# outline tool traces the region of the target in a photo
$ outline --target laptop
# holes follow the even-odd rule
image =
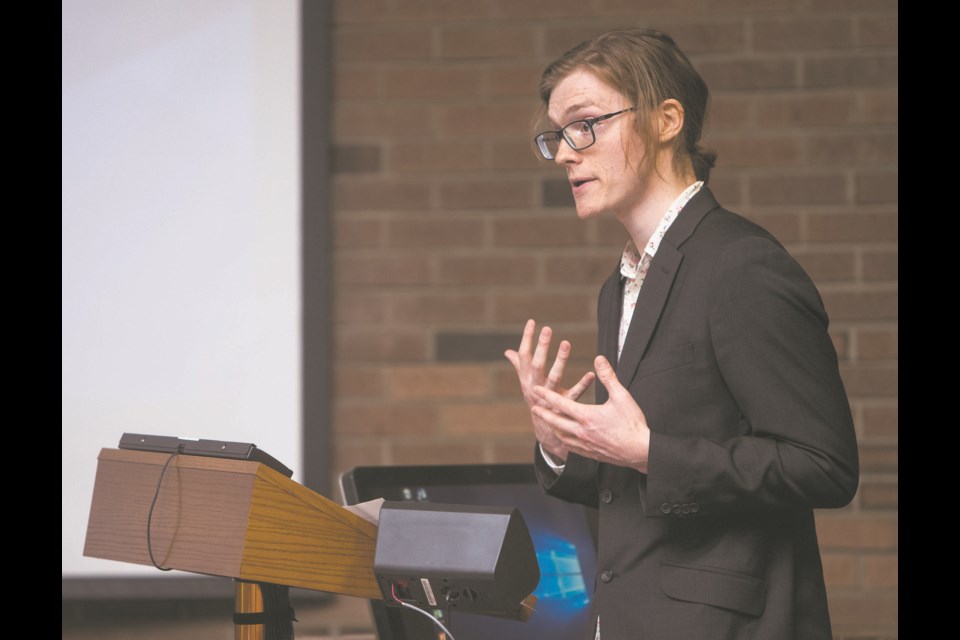
[[[535,547],[541,578],[534,594],[538,598],[533,616],[525,622],[454,611],[444,622],[457,640],[528,640],[532,638],[547,638],[551,640],[582,640],[591,637],[591,604],[596,566],[596,510],[565,502],[544,493],[538,484],[532,464],[448,465],[358,467],[341,474],[340,484],[345,506],[380,498],[389,500],[517,507],[522,513]],[[383,601],[370,601],[379,640],[449,640],[427,617],[404,608],[388,607]]]

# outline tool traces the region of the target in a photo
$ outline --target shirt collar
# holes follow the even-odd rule
[[[652,259],[655,255],[662,239],[678,214],[688,202],[700,189],[704,185],[703,181],[697,181],[686,188],[669,207],[662,217],[656,229],[646,244],[642,255],[631,240],[627,242],[622,255],[620,271],[622,276],[629,279],[635,279],[639,272],[641,260],[645,255]]]

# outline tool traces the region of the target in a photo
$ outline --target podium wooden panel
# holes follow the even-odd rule
[[[258,462],[179,455],[168,465],[152,516],[151,541],[154,557],[160,566],[197,573],[292,586],[375,599],[382,598],[373,570],[377,527],[331,501]],[[83,555],[152,566],[147,546],[147,519],[162,469],[171,454],[103,448],[100,455]]]

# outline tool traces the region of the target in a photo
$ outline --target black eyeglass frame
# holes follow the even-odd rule
[[[534,140],[542,157],[547,160],[552,160],[556,158],[555,154],[550,153],[547,147],[547,141],[545,137],[552,134],[556,138],[559,150],[559,144],[561,140],[565,141],[572,149],[580,151],[590,147],[596,142],[596,134],[594,129],[594,125],[624,113],[637,110],[637,108],[633,107],[595,117],[587,118],[570,122],[562,128],[557,130],[541,132],[535,136]],[[587,125],[591,138],[590,142],[584,145],[578,146],[566,132],[568,128],[582,123]]]

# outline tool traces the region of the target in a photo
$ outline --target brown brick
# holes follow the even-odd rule
[[[565,24],[557,26],[547,26],[544,30],[544,53],[551,60],[558,57],[573,47],[595,36],[617,27],[616,22],[610,22],[594,22],[572,26]],[[541,72],[546,66],[545,64],[540,67]]]
[[[532,433],[529,411],[524,402],[516,402],[491,404],[485,403],[454,404],[441,406],[439,410],[442,433],[457,435],[468,435],[472,437],[478,437],[488,434],[523,434]]]
[[[749,184],[751,203],[758,205],[828,204],[845,202],[847,189],[845,177],[841,174],[813,174],[794,173],[782,175],[763,175],[750,177]]]
[[[504,64],[490,69],[488,80],[489,95],[496,97],[521,97],[530,100],[530,110],[532,114],[536,103],[538,81],[543,70],[542,64],[518,64],[512,65]]]
[[[866,281],[894,281],[898,279],[898,250],[882,251],[865,251],[862,257],[863,263],[863,276]]]
[[[439,282],[445,284],[494,285],[496,284],[524,286],[529,287],[535,283],[537,261],[531,256],[497,256],[485,254],[474,256],[451,256],[441,258],[439,270]]]
[[[362,331],[341,329],[335,333],[334,340],[335,357],[338,362],[405,362],[425,360],[427,355],[427,337],[419,332],[408,332],[391,329],[390,333],[385,333],[381,330]]]
[[[862,118],[865,123],[878,124],[896,124],[898,120],[898,93],[896,89],[866,92],[862,93]]]
[[[389,168],[397,173],[426,172],[474,171],[482,168],[485,163],[483,148],[474,141],[424,141],[401,142],[391,145],[387,154]]]
[[[847,554],[826,553],[822,557],[824,577],[828,590],[835,589],[853,587],[858,585],[858,556]]]
[[[878,13],[863,15],[857,18],[857,25],[858,45],[868,47],[880,47],[885,46],[896,47],[898,43],[898,16],[896,12],[889,13]]]
[[[759,12],[776,10],[777,9],[793,9],[797,6],[795,0],[710,0],[707,6],[712,10],[717,11],[740,10],[746,10]]]
[[[573,196],[570,184],[568,179],[545,179],[541,180],[541,202],[544,207],[555,208],[571,208],[575,207],[575,200]]]
[[[613,252],[614,258],[623,251],[625,243],[629,240],[629,236],[626,231],[622,223],[614,217],[604,217],[586,221],[587,226],[593,226],[596,243]]]
[[[797,62],[789,59],[765,58],[763,59],[706,61],[699,65],[699,71],[712,91],[772,89],[793,88],[797,86],[798,78]]]
[[[894,472],[898,471],[898,447],[894,445],[862,445],[860,449],[860,467],[862,472]]]
[[[477,67],[446,67],[428,66],[424,67],[392,66],[381,70],[381,84],[384,97],[416,98],[421,100],[431,98],[459,98],[483,95],[482,71]]]
[[[857,116],[857,105],[856,94],[852,92],[835,93],[815,92],[806,92],[802,94],[794,94],[765,96],[761,95],[756,97],[757,120],[762,127],[787,127],[846,124],[853,122]]]
[[[535,32],[533,28],[513,28],[500,26],[479,28],[469,27],[454,27],[444,28],[440,33],[441,57],[454,59],[465,58],[495,59],[500,58],[530,58],[534,52]]]
[[[483,445],[474,441],[463,441],[446,439],[439,441],[432,439],[427,441],[402,442],[394,443],[391,447],[393,464],[402,465],[462,464],[478,464],[484,462],[483,455]]]
[[[885,366],[879,366],[869,367],[865,365],[848,365],[841,368],[842,377],[848,395],[852,398],[883,397],[895,397],[898,391],[898,372],[895,367]]]
[[[581,18],[584,14],[584,4],[582,0],[525,0],[521,3],[514,0],[493,0],[494,14],[497,18],[503,20],[507,19],[530,18],[541,21],[546,15],[551,18],[566,17]]]
[[[421,139],[431,134],[430,128],[425,128],[425,110],[423,104],[399,104],[386,101],[379,101],[370,104],[344,103],[334,103],[333,114],[333,129],[338,143],[355,137],[371,139],[386,136],[393,138],[406,138]]]
[[[896,132],[871,134],[859,133],[846,135],[835,133],[810,136],[807,140],[807,159],[810,164],[825,166],[832,164],[846,166],[858,164],[895,164],[898,157],[898,137]]]
[[[579,219],[560,215],[550,216],[527,216],[494,220],[494,245],[498,247],[513,246],[544,246],[548,247],[569,246],[580,246],[586,244],[585,227]]]
[[[507,138],[515,142],[517,137],[528,136],[533,140],[532,125],[536,104],[531,100],[519,102],[503,102],[483,104],[462,104],[443,106],[439,110],[440,133],[460,139],[477,138],[485,140],[498,137]]]
[[[427,185],[411,181],[397,182],[390,182],[382,180],[360,179],[351,179],[341,177],[333,179],[333,207],[339,210],[351,210],[366,209],[370,210],[397,209],[425,209],[429,207],[429,189]]]
[[[530,318],[534,318],[547,323],[589,321],[595,317],[596,293],[578,295],[569,293],[559,294],[508,294],[500,295],[495,297],[494,319],[498,322],[514,322],[521,323]]]
[[[599,0],[599,6],[594,6],[594,11],[600,14],[609,15],[623,15],[631,18],[644,17],[651,14],[694,15],[704,10],[703,0],[676,0],[670,3],[657,2],[656,0]],[[636,26],[650,26],[642,22]],[[777,2],[782,0],[771,0],[771,2]]]
[[[336,101],[376,98],[379,94],[379,76],[376,68],[372,66],[356,65],[335,65],[332,71],[332,97]]]
[[[709,186],[714,195],[723,206],[728,207],[734,207],[743,202],[743,187],[741,179],[735,175],[728,175],[728,173],[722,166],[712,172],[709,181]]]
[[[869,437],[896,437],[898,434],[898,406],[870,406],[863,409],[863,430],[865,435]]]
[[[855,196],[856,202],[869,204],[880,203],[896,203],[898,199],[898,176],[896,171],[890,172],[862,173],[856,176],[855,183],[856,194]]]
[[[331,16],[333,24],[369,23],[382,21],[386,5],[386,0],[339,0],[332,3],[332,12]]]
[[[485,18],[491,15],[488,2],[451,2],[447,0],[393,0],[387,12],[383,15],[381,19],[392,21],[420,21],[431,22]]]
[[[486,317],[486,300],[484,296],[467,294],[436,293],[432,294],[410,295],[399,297],[392,302],[392,317],[397,322],[418,324],[426,322],[449,324],[484,324]]]
[[[413,367],[390,367],[386,372],[388,396],[397,399],[421,399],[473,398],[489,396],[491,388],[491,375],[488,367],[473,365],[424,365]]]
[[[796,136],[736,134],[727,136],[716,136],[711,138],[710,142],[717,152],[725,167],[771,167],[797,165],[802,161],[802,140]]]
[[[855,518],[844,516],[827,516],[820,514],[817,518],[817,532],[821,549],[826,550],[891,550],[897,548],[897,519],[880,515],[872,516],[859,516]]]
[[[757,51],[786,51],[832,49],[839,49],[852,47],[854,43],[853,22],[849,17],[797,17],[782,19],[760,19],[753,22],[753,45]]]
[[[898,585],[898,558],[894,555],[881,555],[877,556],[867,555],[862,558],[864,587],[873,588],[896,588]]]
[[[490,142],[492,160],[490,166],[498,170],[523,169],[540,169],[550,167],[547,161],[540,158],[536,152],[532,138],[521,139],[515,140],[494,140]]]
[[[860,488],[860,500],[863,509],[896,509],[898,506],[898,485],[894,482],[871,482],[862,482]]]
[[[849,281],[853,280],[855,275],[855,254],[850,250],[835,251],[804,250],[792,252],[803,267],[815,282],[819,283],[826,282]]]
[[[379,219],[354,219],[338,217],[333,222],[333,246],[337,249],[371,248],[382,245],[383,230],[384,224]]]
[[[410,405],[399,403],[387,403],[375,405],[356,405],[340,403],[335,407],[335,431],[339,434],[355,436],[364,435],[428,435],[434,433],[437,425],[437,413],[433,406]]]
[[[484,233],[484,223],[482,219],[465,217],[434,217],[430,218],[398,218],[387,221],[387,244],[392,247],[476,247],[482,245]]]
[[[863,242],[896,241],[898,237],[898,217],[896,213],[826,213],[822,214],[810,214],[807,218],[807,240],[814,242]]]
[[[436,360],[440,362],[493,362],[503,366],[508,364],[503,354],[508,349],[516,349],[520,339],[518,333],[490,332],[468,332],[442,331],[435,336],[435,348]],[[503,395],[499,392],[501,381],[500,371],[496,370],[493,375],[494,379],[495,395]],[[514,372],[511,366],[510,373]]]
[[[864,329],[857,330],[857,357],[864,360],[887,359],[896,359],[898,355],[898,333],[896,329],[885,330],[881,329]]]
[[[707,115],[705,129],[708,133],[705,142],[707,146],[714,146],[710,131],[722,132],[745,128],[752,120],[754,98],[736,94],[722,94],[712,96]]]
[[[510,364],[504,359],[505,367],[495,372],[494,380],[495,396],[519,402],[523,402],[518,380],[516,372]],[[515,337],[508,348],[517,349],[519,343],[519,339]]]
[[[379,367],[367,366],[354,366],[342,365],[336,367],[334,371],[334,394],[336,398],[369,397],[381,395],[383,388],[383,378],[382,371]]]
[[[603,282],[608,278],[619,265],[619,255],[614,252],[604,252],[599,254],[586,254],[555,256],[547,257],[545,263],[546,283],[551,284],[587,284],[596,286],[598,291]]]
[[[334,464],[335,470],[338,475],[344,472],[359,466],[379,466],[387,463],[383,455],[385,449],[377,442],[344,442],[344,438],[340,437],[337,442]]]
[[[338,29],[333,32],[333,49],[332,60],[334,65],[344,62],[369,61],[425,60],[431,58],[431,37],[430,30],[425,28],[365,28],[361,30],[352,30]]]
[[[493,443],[493,462],[499,464],[510,464],[527,463],[533,460],[535,441],[532,435],[526,438],[517,438],[507,441]]]
[[[368,294],[369,293],[359,294],[345,292],[338,289],[334,300],[335,322],[340,325],[375,324],[381,324],[386,319],[386,300],[380,293]]]
[[[873,12],[897,9],[899,0],[809,0],[809,6],[815,10],[839,11],[860,10],[864,10]]]
[[[876,629],[888,626],[895,634],[898,621],[898,601],[896,595],[885,595],[846,594],[829,596],[829,611],[832,625],[843,628],[844,625],[856,625],[871,629]],[[890,636],[879,636],[884,639]]]
[[[871,87],[896,85],[898,80],[898,61],[896,55],[837,55],[806,59],[803,64],[803,87]]]
[[[461,209],[477,209],[523,207],[531,207],[534,203],[534,184],[530,180],[498,179],[491,176],[486,180],[451,180],[440,185],[440,203],[442,208]]]
[[[681,21],[673,22],[668,20],[658,21],[657,28],[672,36],[682,51],[689,55],[708,53],[723,53],[744,51],[746,44],[746,23],[741,20],[712,19],[695,22]]]
[[[428,284],[433,280],[431,258],[425,255],[392,255],[378,252],[372,255],[348,255],[336,258],[334,266],[334,281],[340,285],[371,285],[376,286]]]

